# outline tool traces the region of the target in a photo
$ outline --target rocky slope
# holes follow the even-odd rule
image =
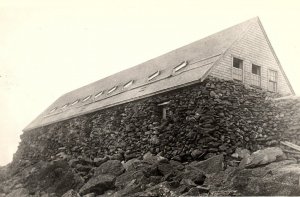
[[[296,196],[300,195],[299,179],[300,175],[300,166],[295,159],[288,159],[281,149],[277,147],[273,147],[257,151],[250,155],[248,150],[244,149],[239,149],[234,153],[232,162],[239,163],[237,167],[226,166],[224,162],[224,156],[220,155],[214,156],[206,160],[182,163],[149,153],[145,154],[142,159],[135,158],[125,162],[104,159],[97,162],[88,162],[80,159],[67,162],[66,159],[49,162],[40,162],[23,169],[21,174],[16,174],[1,183],[1,195],[11,197],[15,196],[50,197],[62,196],[65,197],[78,197],[82,196],[89,197],[104,197],[108,196],[115,197],[128,196],[132,197],[181,196],[221,196],[252,195],[291,195]],[[93,172],[93,176],[88,180],[84,181],[71,166],[79,164],[83,167],[92,168]]]

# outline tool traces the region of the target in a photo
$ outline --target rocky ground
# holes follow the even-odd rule
[[[167,159],[161,156],[147,153],[140,159],[134,158],[126,162],[122,162],[118,160],[111,160],[107,157],[97,161],[91,161],[83,159],[70,160],[70,161],[63,159],[50,162],[38,162],[23,168],[19,173],[5,177],[1,177],[0,196],[15,197],[31,196],[34,197],[54,197],[58,196],[69,197],[96,197],[108,196],[115,197],[128,196],[132,197],[181,196],[225,196],[248,195],[291,195],[296,196],[300,195],[300,166],[295,159],[287,158],[281,148],[277,147],[270,147],[250,154],[249,150],[239,148],[232,156],[231,162],[236,163],[235,167],[225,165],[223,155],[214,156],[206,160],[182,163],[177,161]],[[93,175],[87,180],[82,179],[78,174],[83,170],[93,171]]]

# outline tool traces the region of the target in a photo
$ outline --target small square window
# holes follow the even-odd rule
[[[237,58],[233,58],[233,67],[235,68],[242,69],[243,67],[243,60]]]
[[[261,74],[261,67],[254,64],[252,64],[252,74],[255,74],[260,76]]]

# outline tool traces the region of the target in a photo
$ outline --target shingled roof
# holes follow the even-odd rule
[[[206,77],[213,66],[231,46],[238,39],[246,32],[253,22],[257,22],[258,18],[254,18],[197,41],[177,49],[153,59],[95,82],[65,94],[59,98],[23,130],[29,130],[57,122],[117,105],[168,91],[202,81]]]

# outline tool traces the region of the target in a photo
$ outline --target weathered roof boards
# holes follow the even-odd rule
[[[222,61],[234,45],[253,30],[253,26],[259,26],[260,31],[264,32],[261,23],[257,17],[217,33],[153,59],[90,84],[65,94],[59,98],[23,130],[29,130],[78,116],[96,111],[113,106],[143,98],[182,87],[201,82],[209,75],[213,75],[213,70],[217,67],[221,65],[220,61]],[[294,93],[270,44],[269,43],[274,58],[279,66],[280,71],[289,88],[292,95]],[[265,39],[269,42],[265,34]]]

